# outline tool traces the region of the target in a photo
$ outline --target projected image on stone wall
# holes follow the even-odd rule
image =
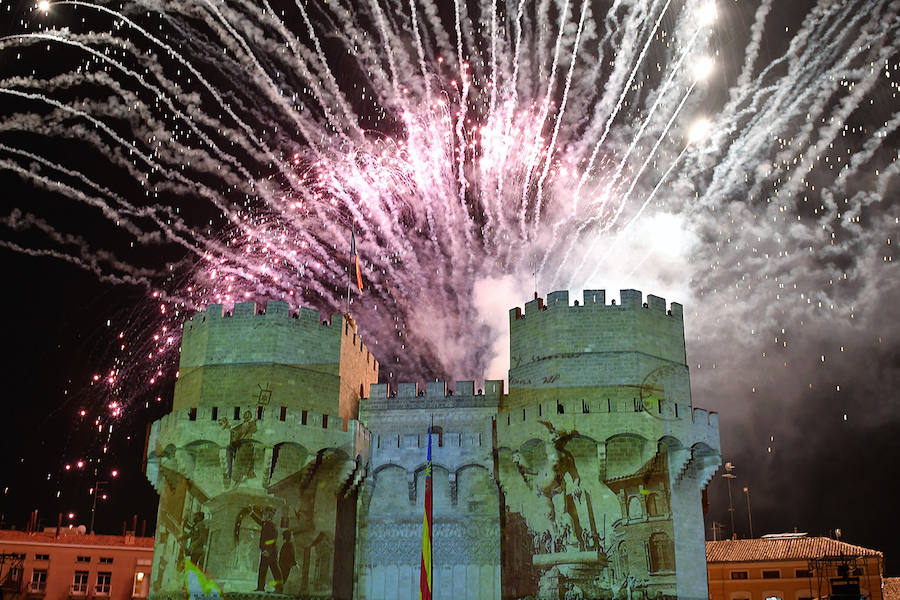
[[[671,515],[668,502],[668,468],[665,448],[639,438],[615,437],[600,443],[575,431],[557,431],[549,423],[541,422],[551,433],[550,438],[531,438],[514,450],[503,448],[500,453],[501,485],[505,493],[504,536],[505,553],[504,578],[505,592],[512,597],[549,595],[553,590],[564,589],[575,597],[590,598],[675,596],[675,558]]]
[[[164,550],[154,555],[157,562],[152,589],[156,591],[178,589],[183,583],[184,558],[189,559],[226,590],[280,592],[297,596],[309,594],[328,595],[332,590],[336,550],[341,551],[335,536],[347,536],[343,546],[352,548],[354,521],[338,519],[343,503],[348,502],[355,507],[355,497],[344,498],[341,487],[355,464],[344,451],[334,449],[312,454],[301,444],[284,443],[268,448],[252,438],[256,419],[245,419],[238,425],[244,432],[236,440],[232,427],[229,443],[223,446],[207,441],[196,441],[182,448],[171,449],[158,462],[168,489],[160,503],[157,547]]]
[[[160,495],[151,600],[185,597],[185,571],[192,563],[227,596],[378,600],[419,598],[426,464],[430,445],[432,470],[431,579],[434,599],[699,599],[707,596],[701,493],[720,462],[717,415],[692,406],[681,307],[633,290],[622,290],[620,304],[606,304],[604,291],[586,289],[582,303],[569,304],[567,292],[554,292],[510,311],[510,365],[507,388],[503,380],[378,384],[378,364],[363,344],[351,316],[323,315],[305,308],[294,314],[284,302],[237,303],[231,313],[216,304],[186,321],[173,412],[153,424],[148,441],[147,475]]]

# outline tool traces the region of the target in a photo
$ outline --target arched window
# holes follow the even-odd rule
[[[666,514],[664,501],[660,494],[652,493],[647,496],[647,510],[648,516],[654,517],[659,516],[663,516]]]
[[[638,496],[631,496],[628,503],[628,518],[632,520],[639,519],[643,517],[643,508],[641,504],[640,500]]]
[[[649,547],[650,551],[650,572],[669,571],[675,571],[675,557],[674,548],[670,538],[663,532],[651,534]]]
[[[620,579],[623,578],[629,574],[629,570],[627,558],[627,547],[625,541],[621,541],[618,546],[618,567],[620,574]]]

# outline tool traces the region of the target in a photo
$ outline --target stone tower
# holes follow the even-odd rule
[[[497,461],[502,499],[503,597],[580,598],[628,597],[707,598],[701,493],[720,462],[717,414],[693,408],[686,359],[681,305],[649,295],[643,304],[641,291],[622,290],[620,304],[606,304],[604,290],[585,290],[582,302],[569,303],[568,292],[555,292],[510,311],[510,393],[501,400],[497,421]]]
[[[509,390],[499,381],[414,384],[378,385],[378,364],[359,339],[355,323],[347,316],[331,318],[305,308],[292,315],[284,302],[236,304],[232,315],[214,304],[185,323],[180,368],[172,412],[152,425],[148,441],[147,474],[160,496],[151,598],[183,598],[185,561],[193,561],[231,597],[262,597],[278,593],[289,597],[370,600],[417,598],[428,426],[432,424],[434,599],[698,599],[707,597],[701,492],[720,462],[717,414],[693,407],[686,359],[681,305],[623,289],[620,303],[606,304],[604,291],[589,290],[570,306],[567,292],[554,292],[511,311]]]
[[[183,598],[185,557],[190,559],[229,592],[277,591],[296,596],[351,598],[356,508],[356,481],[368,459],[368,434],[356,419],[360,395],[378,379],[378,364],[359,339],[355,323],[347,317],[322,318],[319,312],[303,308],[292,316],[286,303],[271,301],[263,308],[251,303],[237,303],[232,314],[213,304],[184,324],[180,365],[172,412],[153,424],[148,441],[147,475],[160,495],[151,597]]]

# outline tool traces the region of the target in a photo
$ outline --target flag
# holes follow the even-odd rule
[[[420,572],[420,600],[432,600],[432,549],[431,545],[432,537],[432,476],[431,441],[432,427],[428,429],[428,446],[425,473],[425,488],[422,545]]]
[[[353,257],[355,265],[356,281],[359,292],[363,290],[363,286],[359,261],[358,253],[356,247],[355,236],[355,232],[353,229],[351,232],[351,253]]]

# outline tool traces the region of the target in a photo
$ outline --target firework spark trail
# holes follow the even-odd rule
[[[634,176],[628,189],[622,198],[614,215],[603,224],[601,224],[601,230],[605,231],[610,229],[617,222],[627,204],[628,199],[634,191],[641,177],[653,159],[659,147],[666,137],[670,129],[676,120],[696,85],[696,80],[686,92],[650,151],[638,171]],[[644,210],[669,174],[682,157],[688,146],[686,146],[659,180],[651,192],[646,196],[634,217],[637,218]],[[596,239],[583,256],[582,260],[572,272],[567,285],[571,286],[578,274],[588,261],[584,258],[592,255],[597,244]],[[588,280],[596,276],[603,261],[609,253],[609,248],[601,257]],[[634,219],[631,220],[616,233],[618,240]],[[593,217],[599,221],[603,216]]]
[[[589,177],[598,153],[606,139],[631,87],[632,83],[640,68],[664,15],[665,15],[671,0],[667,1],[655,23],[631,71],[613,110],[609,115],[604,126],[603,132],[595,145],[574,193],[573,206],[573,216],[577,209],[580,191]]]
[[[585,2],[582,6],[581,16],[579,20],[570,61],[570,66],[566,76],[562,98],[559,109],[556,115],[556,121],[544,161],[544,168],[538,180],[533,222],[535,228],[540,221],[543,196],[543,186],[550,170],[560,128],[562,124],[570,91],[573,73],[575,68],[577,55],[589,3]]]
[[[711,138],[688,153],[678,134],[701,100],[670,92],[682,81],[682,64],[710,44],[710,28],[696,25],[694,2],[680,8],[672,26],[664,24],[672,3],[615,1],[603,14],[583,2],[580,12],[564,2],[512,3],[499,18],[496,0],[455,1],[448,19],[434,2],[306,5],[294,2],[291,17],[278,18],[271,5],[242,1],[197,5],[157,2],[120,12],[87,2],[56,2],[53,11],[73,6],[114,19],[110,32],[82,33],[53,28],[22,36],[0,52],[26,51],[48,41],[77,48],[94,69],[61,67],[64,76],[6,77],[0,92],[51,107],[0,118],[0,135],[20,131],[82,143],[108,159],[157,205],[123,203],[118,187],[107,188],[55,158],[41,159],[20,142],[0,145],[0,170],[99,209],[137,242],[179,245],[190,258],[176,264],[178,276],[152,285],[191,305],[270,297],[335,309],[343,305],[349,225],[355,223],[367,290],[352,306],[365,330],[396,333],[377,347],[387,371],[417,376],[477,374],[494,346],[480,327],[482,316],[466,299],[482,281],[531,273],[530,262],[539,259],[546,286],[596,284],[580,275],[592,263],[595,277],[612,257],[622,253],[651,210],[677,212],[693,227],[710,221],[703,212],[752,193],[751,199],[803,194],[809,170],[822,171],[816,157],[837,144],[847,123],[884,82],[864,66],[896,56],[894,11],[886,1],[874,6],[822,2],[804,16],[782,57],[759,65],[774,3],[766,0],[755,10],[736,84],[728,90]],[[831,174],[820,195],[832,214],[841,197],[874,204],[884,192],[884,180],[858,191],[856,177],[882,158],[900,124],[892,116],[864,135],[844,168]],[[65,254],[91,268],[57,227],[43,231],[54,255]],[[191,221],[175,209],[188,200],[211,216]],[[649,252],[627,260],[623,275],[652,263]],[[95,94],[74,103],[66,91],[80,86],[98,89]],[[817,228],[806,223],[802,233],[779,234],[778,239],[815,238]],[[793,143],[773,149],[773,137],[793,128]],[[30,172],[27,160],[53,171],[52,178]],[[806,114],[828,121],[820,130],[802,121]],[[669,187],[665,209],[651,203]],[[656,139],[650,150],[640,144],[649,131]],[[855,86],[844,94],[840,79],[852,80]],[[360,73],[346,75],[345,59]]]
[[[606,260],[616,247],[620,240],[624,240],[624,234],[628,231],[632,224],[636,222],[650,203],[654,198],[661,187],[667,181],[669,176],[681,160],[684,155],[689,149],[690,145],[686,145],[679,155],[673,160],[668,168],[659,179],[654,187],[646,197],[640,207],[630,219],[620,228],[615,232],[615,236],[605,249],[598,259],[594,261],[595,265],[594,269],[586,279],[588,281],[593,281],[606,266]],[[638,268],[640,263],[632,269],[632,272]],[[584,263],[577,268],[582,268]]]

